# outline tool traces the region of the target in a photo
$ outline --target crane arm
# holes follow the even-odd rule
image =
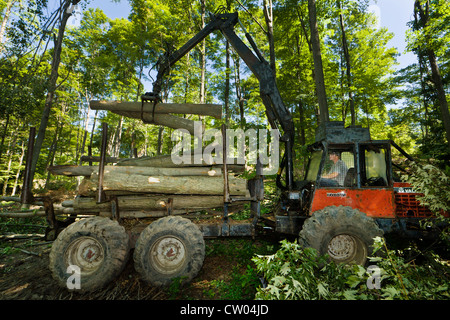
[[[273,129],[277,129],[281,126],[283,133],[279,139],[286,143],[285,154],[283,164],[286,168],[286,188],[291,190],[293,185],[293,171],[292,148],[294,136],[294,128],[291,114],[284,104],[277,87],[275,77],[269,63],[265,60],[249,33],[245,31],[245,36],[252,47],[253,51],[238,37],[233,28],[239,21],[237,13],[224,13],[222,14],[213,15],[211,21],[198,33],[188,41],[178,50],[170,54],[164,56],[158,62],[158,72],[157,77],[153,85],[153,92],[144,93],[142,99],[158,102],[163,80],[168,73],[171,67],[211,33],[215,31],[220,30],[225,37],[249,68],[258,80],[260,85],[260,95],[265,107],[267,116],[269,123]]]

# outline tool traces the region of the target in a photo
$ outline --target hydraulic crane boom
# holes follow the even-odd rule
[[[203,29],[188,41],[179,49],[173,53],[164,55],[157,63],[158,72],[157,77],[153,85],[153,92],[149,92],[142,96],[142,100],[149,100],[155,103],[160,99],[159,95],[162,87],[162,82],[164,78],[168,73],[171,67],[212,32],[219,30],[225,37],[260,82],[260,95],[265,107],[269,123],[273,129],[277,129],[281,126],[283,133],[280,137],[281,141],[285,142],[285,156],[282,164],[286,170],[286,189],[291,190],[293,186],[293,171],[292,148],[294,136],[294,128],[292,118],[289,110],[285,107],[276,84],[276,80],[268,62],[264,58],[250,35],[244,29],[246,37],[252,47],[253,51],[238,37],[233,28],[239,21],[237,13],[225,13],[221,14],[213,15],[210,23],[206,25]]]

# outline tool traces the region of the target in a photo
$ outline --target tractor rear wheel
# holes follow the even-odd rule
[[[93,291],[102,287],[114,279],[123,269],[127,262],[129,251],[129,238],[124,228],[115,221],[106,218],[94,217],[80,220],[70,225],[62,231],[54,242],[49,256],[50,262],[49,267],[52,272],[53,279],[54,277],[62,287],[66,286],[70,289],[68,285],[69,279],[74,271],[79,270],[80,291]]]
[[[358,210],[342,206],[331,206],[315,212],[310,218],[306,220],[299,234],[300,243],[305,247],[311,247],[317,250],[320,255],[328,255],[331,260],[337,263],[355,263],[361,265],[365,265],[368,257],[372,255],[374,238],[378,236],[383,236],[383,232],[378,226],[375,221]]]
[[[197,226],[188,219],[175,216],[170,216],[159,219],[151,224],[142,231],[136,243],[133,259],[134,257],[135,268],[144,280],[155,286],[169,286],[173,279],[179,279],[182,284],[188,283],[195,277],[202,267],[205,255],[205,246],[203,235]]]

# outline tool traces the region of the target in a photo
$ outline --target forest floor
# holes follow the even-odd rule
[[[59,286],[52,276],[49,266],[49,255],[53,241],[46,241],[43,233],[46,225],[45,218],[41,217],[21,219],[0,218],[0,300],[151,300],[161,300],[182,299],[186,300],[253,299],[257,287],[261,284],[256,274],[251,258],[256,254],[266,254],[275,252],[278,241],[273,239],[229,238],[205,239],[205,258],[203,266],[196,278],[188,285],[181,287],[177,284],[165,289],[156,288],[140,279],[139,274],[135,271],[131,251],[129,261],[121,274],[112,282],[100,290],[88,293],[82,293]],[[10,234],[14,234],[15,238],[5,238]]]
[[[66,288],[60,287],[52,277],[49,267],[49,255],[51,248],[51,243],[43,240],[33,240],[32,244],[28,243],[23,250],[25,241],[16,240],[14,244],[10,244],[8,253],[0,254],[0,300],[153,300],[187,299],[202,300],[227,299],[252,299],[256,288],[249,288],[246,297],[240,292],[234,296],[230,296],[230,290],[224,290],[232,288],[230,283],[236,281],[237,276],[241,282],[251,281],[252,276],[247,274],[249,267],[252,263],[249,255],[247,265],[242,256],[232,256],[227,252],[241,245],[241,250],[254,250],[244,248],[253,248],[267,245],[265,241],[261,242],[248,239],[234,239],[228,244],[225,239],[207,240],[207,252],[202,269],[194,280],[186,286],[181,288],[176,286],[164,289],[156,288],[141,280],[139,274],[135,271],[132,257],[128,262],[123,272],[112,282],[102,289],[89,293],[80,293],[75,290],[70,291]],[[216,253],[211,253],[214,247],[223,247]],[[238,290],[243,290],[240,284]],[[229,294],[224,296],[225,291]]]
[[[0,300],[161,300],[182,299],[186,300],[253,299],[257,288],[261,283],[255,272],[253,263],[250,259],[256,254],[265,254],[274,253],[278,243],[278,239],[266,238],[255,239],[247,238],[227,238],[205,239],[205,258],[203,266],[199,273],[190,284],[182,287],[176,284],[168,288],[162,289],[154,287],[142,280],[134,268],[131,250],[129,261],[120,275],[113,281],[100,290],[88,293],[82,293],[59,286],[52,276],[49,266],[49,255],[53,241],[45,241],[44,231],[46,226],[45,218],[41,217],[20,219],[0,218]],[[18,235],[17,239],[5,239],[5,235],[12,233]],[[15,211],[2,205],[1,210]],[[65,194],[59,200],[63,200],[69,195]]]
[[[139,274],[135,270],[131,251],[129,261],[120,275],[114,280],[103,288],[93,292],[83,293],[76,290],[69,291],[66,287],[60,287],[53,278],[49,266],[49,255],[53,241],[46,241],[43,232],[45,228],[45,218],[32,218],[23,220],[0,218],[0,300],[61,300],[65,301],[96,300],[242,300],[254,299],[257,287],[261,286],[261,281],[256,273],[254,264],[251,259],[257,254],[272,254],[278,249],[280,239],[271,234],[256,239],[246,238],[224,238],[206,239],[205,258],[203,266],[199,273],[190,284],[180,288],[175,282],[173,286],[164,289],[153,287],[141,279]],[[5,238],[10,232],[20,236],[13,239]],[[449,260],[449,250],[445,249],[444,259]]]

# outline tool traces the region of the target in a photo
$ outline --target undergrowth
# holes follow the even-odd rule
[[[263,273],[268,283],[266,288],[257,288],[256,299],[284,300],[293,299],[317,300],[322,299],[333,300],[337,299],[348,300],[446,300],[450,298],[449,284],[450,280],[450,266],[438,256],[431,251],[421,253],[423,260],[419,265],[415,260],[407,260],[403,257],[401,252],[388,249],[384,239],[376,237],[374,245],[375,249],[374,257],[370,258],[369,266],[334,264],[325,256],[319,256],[316,250],[309,248],[301,248],[297,242],[282,241],[280,249],[273,255],[259,255],[252,259],[256,265],[257,271]]]

